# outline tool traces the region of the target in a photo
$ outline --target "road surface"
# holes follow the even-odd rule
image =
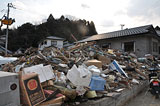
[[[142,92],[134,98],[132,99],[127,103],[126,104],[125,106],[160,106],[160,98],[158,99],[154,98],[156,97],[152,95],[148,90],[148,88],[146,88],[146,90],[145,88],[143,92]]]

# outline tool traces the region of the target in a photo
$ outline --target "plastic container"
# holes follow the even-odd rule
[[[100,91],[104,90],[104,87],[106,83],[106,79],[105,81],[102,77],[98,76],[92,76],[91,81],[89,87],[90,85],[90,90],[93,90]]]

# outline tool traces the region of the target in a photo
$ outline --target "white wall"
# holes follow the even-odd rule
[[[150,47],[149,40],[150,40],[152,39],[147,39],[147,37],[139,36],[137,34],[137,36],[118,38],[103,40],[99,41],[100,44],[101,42],[101,44],[106,42],[107,43],[111,43],[111,48],[113,49],[122,50],[123,52],[122,48],[122,44],[125,42],[130,42],[134,41],[135,43],[135,52],[138,57],[142,57],[146,54],[152,54],[152,51],[151,53],[149,49]]]
[[[51,46],[51,40],[45,40],[43,41],[43,45],[41,45],[42,43],[39,44],[39,49],[42,50],[43,50],[43,48]],[[52,41],[57,41],[57,43],[56,47],[59,48],[63,48],[63,41],[54,40]],[[44,42],[47,41],[46,45]]]
[[[63,41],[57,41],[57,47],[59,48],[63,48]]]

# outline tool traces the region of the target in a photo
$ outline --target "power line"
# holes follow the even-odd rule
[[[4,12],[5,10],[6,9],[2,9],[0,12]]]

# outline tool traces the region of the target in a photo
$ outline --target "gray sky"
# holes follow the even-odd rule
[[[7,3],[13,2],[12,3],[18,8],[16,9],[11,9],[10,13],[10,17],[15,18],[16,22],[12,25],[12,27],[16,27],[23,24],[23,23],[30,22],[34,24],[38,24],[46,20],[51,12],[55,18],[59,18],[62,15],[66,16],[72,19],[85,19],[88,21],[93,21],[97,30],[98,33],[104,33],[113,31],[121,29],[120,24],[125,24],[124,28],[129,28],[141,26],[151,24],[155,27],[155,26],[160,25],[160,0],[0,0],[0,16],[1,17],[7,12],[5,11],[1,11],[1,10],[6,9],[7,9]],[[6,27],[5,25],[4,28]]]

